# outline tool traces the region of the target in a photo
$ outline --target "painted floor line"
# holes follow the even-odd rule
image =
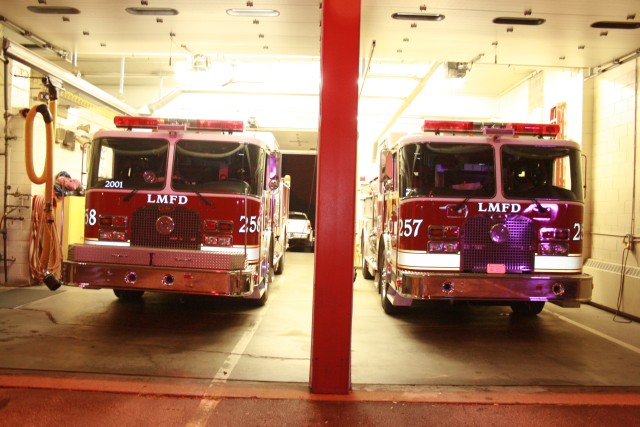
[[[211,390],[216,386],[225,383],[228,379],[244,353],[247,347],[261,323],[269,306],[265,305],[262,309],[253,323],[245,331],[221,366],[208,386],[198,406],[190,420],[185,427],[201,427],[207,425],[208,420],[213,413],[220,400],[212,398]],[[270,297],[271,303],[274,297]]]
[[[245,331],[219,369],[215,375],[212,382],[217,383],[226,382],[235,367],[244,353],[247,347],[261,323],[268,308],[266,305],[257,316],[257,318],[253,324],[247,329]]]
[[[640,355],[640,348],[633,345],[625,342],[594,329],[561,315],[548,310],[544,310],[547,312],[566,322],[578,327],[593,334],[609,341],[634,352]]]
[[[196,410],[194,415],[191,419],[186,425],[186,427],[199,427],[206,426],[211,415],[220,401],[219,399],[202,399],[199,404]]]

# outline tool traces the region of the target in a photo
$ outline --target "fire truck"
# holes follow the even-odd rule
[[[273,275],[283,273],[287,243],[286,222],[289,206],[289,180],[281,177],[281,154],[272,134],[244,132],[243,121],[189,120],[118,116],[113,120],[118,130],[97,132],[93,139],[89,158],[85,208],[84,242],[69,246],[67,259],[63,263],[63,281],[70,285],[91,289],[109,288],[121,299],[136,299],[146,291],[233,296],[245,298],[249,304],[260,306],[266,302]]]
[[[583,159],[577,142],[558,139],[559,126],[554,124],[490,123],[426,120],[423,126],[423,133],[386,139],[379,146],[379,176],[370,183],[371,192],[363,199],[364,215],[360,243],[363,277],[375,280],[385,313],[391,314],[406,310],[415,300],[447,300],[511,306],[514,314],[537,315],[548,301],[564,307],[575,307],[591,299],[592,277],[582,273],[583,223]]]

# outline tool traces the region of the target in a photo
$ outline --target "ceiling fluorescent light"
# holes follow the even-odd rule
[[[178,15],[179,12],[175,9],[171,8],[165,8],[143,7],[130,7],[125,10],[130,14],[134,15],[155,16],[162,15],[160,16]]]
[[[401,20],[430,21],[440,21],[446,17],[442,14],[424,13],[395,12],[390,16],[394,19]]]
[[[493,19],[493,23],[497,24],[518,25],[526,25],[533,26],[540,25],[546,22],[546,20],[541,18],[532,18],[510,17],[498,17]]]
[[[280,15],[280,11],[273,9],[247,9],[234,8],[230,9],[227,9],[226,12],[228,15],[238,17],[276,17]]]
[[[640,22],[626,21],[598,21],[591,24],[592,29],[593,28],[616,29],[636,29],[640,28]]]
[[[31,12],[39,14],[60,14],[65,15],[80,14],[80,10],[76,8],[72,7],[58,6],[27,6],[27,9]]]

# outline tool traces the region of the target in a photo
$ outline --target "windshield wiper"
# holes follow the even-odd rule
[[[121,199],[124,201],[127,202],[133,197],[133,195],[139,191],[139,188],[135,188]]]
[[[191,190],[208,206],[211,206],[211,202],[207,199],[198,191],[194,189],[195,190]]]
[[[204,203],[208,206],[212,205],[210,201],[203,196],[198,190],[189,188],[190,187],[194,187],[195,183],[188,180],[183,177],[178,175],[179,176],[174,176],[172,186],[174,183],[183,184],[185,185],[176,186],[176,190],[190,191],[196,194],[202,201]]]
[[[147,170],[142,173],[142,177],[143,181],[141,185],[144,186],[154,184],[156,181],[156,175],[153,171]],[[141,187],[134,187],[130,193],[123,197],[123,201],[128,202],[133,196],[135,194],[139,191]]]
[[[470,198],[471,197],[467,196],[459,203],[454,206],[455,211],[459,212],[466,204],[469,200]]]
[[[535,203],[537,209],[539,213],[544,213],[548,212],[549,209],[541,205],[539,201],[535,198],[530,199]]]

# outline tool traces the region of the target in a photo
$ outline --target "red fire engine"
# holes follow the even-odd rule
[[[274,274],[282,273],[287,242],[286,223],[289,204],[289,181],[280,177],[281,156],[273,136],[245,132],[242,121],[180,120],[117,116],[114,120],[117,127],[125,130],[98,132],[93,139],[89,163],[86,199],[84,243],[69,246],[68,257],[63,264],[63,280],[69,284],[91,289],[110,288],[120,298],[138,298],[146,291],[238,296],[258,306],[265,303]]]
[[[422,133],[381,143],[379,177],[371,184],[374,189],[364,201],[364,224],[361,236],[362,267],[365,279],[375,278],[384,311],[391,314],[410,306],[414,300],[461,300],[510,305],[515,313],[534,315],[542,310],[546,301],[574,307],[591,299],[592,278],[582,273],[583,217],[583,184],[582,159],[578,144],[571,141],[554,139],[560,128],[556,125],[483,123],[444,121],[425,121]]]

